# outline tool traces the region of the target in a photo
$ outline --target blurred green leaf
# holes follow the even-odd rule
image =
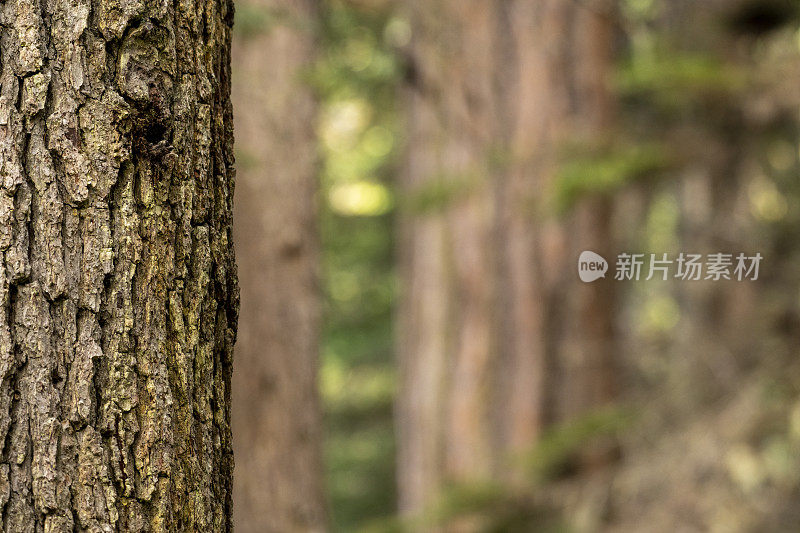
[[[744,88],[747,78],[744,71],[731,64],[721,61],[708,54],[657,50],[651,53],[638,53],[619,68],[615,80],[615,86],[622,96],[644,96],[654,98],[656,103],[670,107],[684,106],[704,96],[711,96],[735,92]]]
[[[589,412],[574,419],[552,427],[545,432],[529,452],[522,455],[517,459],[529,473],[534,483],[540,484],[550,480],[589,445],[604,438],[615,437],[632,424],[635,418],[633,412],[628,409],[615,406]]]
[[[420,186],[400,199],[401,208],[418,215],[440,212],[457,202],[471,195],[479,185],[481,181],[479,175],[466,173],[458,175],[442,175],[433,177],[426,183]]]
[[[236,34],[246,39],[269,33],[277,26],[284,25],[311,31],[306,21],[292,14],[289,10],[285,9],[268,6],[256,5],[244,3],[236,6],[234,30]]]
[[[653,174],[669,167],[671,159],[662,145],[652,143],[650,144],[619,146],[604,150],[589,150],[579,147],[568,149],[559,168],[554,195],[555,207],[558,212],[564,212],[571,208],[578,200],[587,195],[606,194],[615,192],[630,182]]]

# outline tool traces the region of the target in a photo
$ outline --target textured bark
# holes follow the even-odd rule
[[[403,511],[419,511],[431,502],[446,481],[516,478],[508,457],[533,445],[545,424],[556,418],[571,416],[613,397],[613,294],[609,282],[582,287],[574,270],[582,248],[608,253],[610,208],[601,201],[584,202],[569,216],[559,220],[547,212],[546,192],[553,184],[561,148],[566,141],[596,142],[608,125],[611,109],[606,77],[611,58],[611,26],[605,3],[562,1],[419,0],[410,2],[415,33],[411,51],[413,83],[409,90],[409,156],[400,186],[408,206],[401,216],[400,273],[404,285],[398,348],[402,379],[398,408],[400,506]],[[432,190],[439,191],[439,206],[419,207]]]
[[[316,180],[315,106],[310,88],[303,80],[314,56],[313,28],[316,4],[315,0],[241,0],[239,13],[243,16],[268,16],[276,22],[253,34],[240,34],[234,41],[234,98],[239,158],[236,235],[242,300],[242,320],[236,351],[233,423],[237,461],[235,480],[235,520],[239,533],[322,531],[326,523],[321,452],[321,417],[317,393],[317,379],[320,301],[317,278],[318,252],[315,200]]]
[[[231,360],[237,314],[237,292],[231,240],[233,178],[232,123],[229,99],[229,47],[232,7],[228,0],[159,2],[152,0],[11,0],[0,5],[0,336],[0,511],[5,532],[230,531],[232,454],[229,420]]]

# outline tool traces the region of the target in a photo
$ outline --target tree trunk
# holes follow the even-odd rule
[[[547,197],[554,184],[560,150],[565,142],[578,139],[595,144],[608,127],[611,108],[606,76],[611,62],[611,14],[604,11],[605,4],[564,0],[527,1],[412,0],[412,84],[409,88],[409,141],[407,166],[399,187],[406,203],[400,218],[400,274],[403,285],[398,342],[401,377],[398,410],[400,510],[417,513],[433,500],[447,481],[516,478],[507,458],[532,446],[546,423],[561,413],[575,414],[612,397],[613,294],[609,280],[582,287],[575,270],[581,249],[607,253],[610,246],[610,209],[601,199],[579,205],[572,215],[560,220],[547,211]],[[566,403],[575,396],[580,409]],[[557,394],[566,387],[572,396]]]
[[[303,78],[314,57],[313,27],[316,4],[315,0],[244,0],[237,6],[244,25],[234,41],[234,98],[239,161],[236,212],[236,238],[243,312],[236,352],[233,423],[237,462],[234,491],[236,530],[243,533],[321,531],[326,525],[321,443],[321,417],[317,389],[319,327],[318,252],[315,197],[316,183],[316,147],[314,133],[316,110],[311,90]],[[248,33],[246,17],[273,21]]]
[[[47,0],[12,0],[2,4],[0,96],[0,252],[0,443],[0,505],[5,532],[140,531],[230,531],[232,455],[229,421],[231,363],[238,303],[231,233],[233,180],[232,123],[229,96],[229,46],[233,9],[228,1],[160,3],[151,1],[55,2]]]

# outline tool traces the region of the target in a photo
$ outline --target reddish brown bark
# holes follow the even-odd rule
[[[582,249],[609,252],[609,207],[601,202],[581,203],[573,213],[558,218],[548,204],[564,142],[599,143],[609,124],[612,111],[607,75],[611,60],[611,15],[599,4],[554,0],[538,2],[430,1],[410,2],[414,32],[411,54],[415,78],[408,90],[409,122],[408,163],[400,184],[406,203],[401,216],[400,272],[404,287],[398,348],[402,374],[398,408],[400,509],[418,512],[431,502],[446,481],[514,477],[507,458],[533,445],[544,426],[555,418],[574,415],[613,397],[613,296],[609,282],[583,286],[576,276],[577,257]],[[437,202],[425,201],[437,190]]]
[[[313,60],[315,46],[313,38],[316,4],[313,0],[243,0],[237,5],[244,29],[235,39],[233,48],[234,76],[233,90],[239,167],[235,231],[240,280],[242,316],[233,381],[233,422],[236,465],[234,480],[234,518],[239,533],[323,531],[326,523],[321,455],[321,420],[317,384],[320,299],[317,276],[319,253],[316,229],[316,146],[314,132],[316,108],[311,89],[303,79]],[[268,21],[250,32],[247,17]]]

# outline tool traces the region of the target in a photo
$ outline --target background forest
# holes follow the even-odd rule
[[[429,0],[328,0],[323,1],[241,0],[236,5],[233,64],[237,175],[236,240],[242,303],[234,379],[235,519],[239,531],[798,531],[800,519],[800,153],[800,7],[794,0]],[[677,256],[681,253],[763,255],[756,281],[613,280],[620,252]],[[576,274],[578,254],[591,249],[610,261],[607,278],[583,285]]]

